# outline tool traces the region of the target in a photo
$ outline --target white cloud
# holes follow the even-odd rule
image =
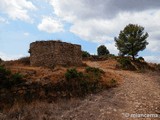
[[[77,35],[81,38],[90,41],[100,43],[104,43],[108,41],[113,42],[115,36],[118,36],[119,32],[128,24],[130,23],[137,24],[144,26],[146,31],[149,33],[149,39],[148,37],[149,44],[147,48],[148,50],[153,51],[159,52],[160,48],[158,44],[156,44],[160,42],[160,36],[159,38],[160,30],[160,1],[147,0],[142,0],[138,2],[134,0],[121,0],[121,2],[117,2],[117,0],[97,0],[99,1],[93,0],[48,0],[53,7],[55,14],[56,15],[60,18],[72,24],[71,28],[70,29],[71,32]]]
[[[148,34],[150,35],[150,36],[148,40],[149,42],[149,46],[148,44],[147,49],[153,52],[159,52],[160,54],[160,49],[159,45],[160,41],[160,35],[159,37],[160,33],[160,29],[159,28],[155,30],[154,30]],[[160,27],[160,24],[159,26],[157,22],[157,27]],[[156,27],[152,28],[155,29],[155,28]]]
[[[25,55],[9,55],[2,52],[0,52],[0,58],[3,60],[15,60],[20,58],[24,56]]]
[[[7,14],[10,18],[14,20],[18,19],[20,20],[32,22],[32,20],[29,15],[29,12],[28,11],[32,10],[36,10],[37,8],[33,5],[31,1],[25,0],[0,0],[0,9],[1,13]]]
[[[112,55],[113,54],[118,55],[119,51],[117,50],[117,46],[116,48],[114,41],[113,43],[109,43],[105,44],[105,45]]]
[[[156,63],[160,63],[160,56],[144,56],[144,59],[149,62]]]
[[[148,44],[147,49],[153,52],[159,52],[160,54],[160,45],[159,47],[160,40],[156,40],[153,39],[149,40],[149,46]]]
[[[101,20],[95,20],[97,19],[93,20],[79,21],[78,21],[75,23],[74,24],[71,28],[70,31],[77,35],[83,39],[88,40],[94,42],[103,43],[107,41],[112,41],[113,39],[113,37],[108,35],[111,35],[113,30],[112,29],[114,28],[110,27],[109,29],[108,25],[112,26],[110,25],[113,24],[109,21]]]
[[[146,10],[151,9],[155,9],[160,8],[160,3],[159,1],[147,0],[141,0],[137,2],[138,1],[132,0],[119,0],[121,1],[113,0],[48,0],[53,7],[56,15],[59,16],[68,20],[78,19],[94,19],[101,18],[105,19],[108,18],[112,18],[116,16],[119,12],[127,12],[129,11],[134,12]]]
[[[41,31],[44,31],[50,33],[60,32],[64,31],[63,26],[63,24],[61,22],[50,17],[45,17],[41,20],[43,21],[38,25],[38,29]]]
[[[158,11],[153,11],[154,13],[154,15],[149,13],[152,11],[146,11],[135,13],[130,13],[126,12],[120,13],[113,19],[91,19],[83,21],[84,20],[78,20],[74,22],[73,21],[73,26],[71,26],[71,32],[72,32],[84,39],[94,42],[101,43],[99,42],[104,42],[112,40],[113,41],[115,36],[118,36],[119,32],[128,24],[131,23],[135,24],[139,24],[145,27],[145,31],[149,32],[149,36],[150,35],[148,39],[150,44],[153,47],[147,47],[151,50],[150,48],[154,48],[158,45],[154,44],[160,40],[159,38],[155,38],[156,36],[160,37],[158,36],[160,29],[160,23],[155,22],[158,21],[160,18],[160,16],[158,17],[159,13],[160,14],[160,10],[156,10]],[[158,33],[156,34],[154,33],[158,31]],[[150,19],[151,18],[153,19]]]

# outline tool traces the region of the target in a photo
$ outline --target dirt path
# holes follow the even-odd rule
[[[28,117],[32,117],[27,119],[40,120],[158,120],[157,116],[156,115],[160,115],[160,74],[156,73],[140,73],[125,71],[126,72],[119,70],[113,70],[111,65],[109,68],[108,68],[100,63],[94,62],[90,63],[86,63],[94,67],[99,67],[103,69],[105,71],[115,72],[116,74],[120,74],[124,78],[123,83],[119,86],[115,88],[109,89],[95,95],[91,95],[86,98],[83,100],[79,100],[63,101],[56,104],[54,103],[46,105],[39,105],[39,107],[29,108],[24,108],[29,110],[28,114],[25,114],[28,112],[24,112],[20,115],[24,116],[19,119],[25,120],[25,116]],[[137,118],[136,116],[128,117],[132,114],[155,114],[155,116],[150,117],[146,118]],[[7,117],[3,117],[5,118],[7,119]]]
[[[63,114],[62,119],[66,119],[70,118],[76,120],[133,120],[158,120],[157,115],[160,114],[160,75],[159,75],[152,73],[148,73],[146,74],[142,73],[138,73],[126,71],[117,71],[113,70],[119,74],[122,74],[124,78],[124,81],[119,87],[104,91],[103,92],[96,95],[90,96],[88,97],[83,101],[76,107],[68,110]],[[101,67],[104,71],[108,71],[109,69],[107,69],[103,68],[99,63],[95,62],[94,64],[94,62],[89,65],[96,67],[97,67],[101,66]],[[139,119],[138,114],[155,114],[154,116],[148,117],[145,116],[140,118]],[[112,70],[113,69],[110,69],[111,72]]]

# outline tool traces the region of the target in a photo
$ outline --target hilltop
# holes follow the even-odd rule
[[[87,60],[83,61],[84,66],[75,68],[79,71],[83,72],[87,65],[88,66],[98,68],[104,71],[104,74],[102,78],[104,84],[108,84],[112,80],[116,80],[116,86],[109,89],[105,89],[94,94],[89,94],[83,98],[78,98],[72,97],[69,99],[58,99],[58,101],[51,102],[50,100],[44,101],[37,100],[32,102],[28,104],[18,103],[13,106],[7,113],[5,112],[1,113],[0,118],[3,119],[13,119],[17,118],[26,120],[29,119],[54,119],[59,120],[63,119],[94,120],[98,119],[100,120],[107,119],[122,120],[126,119],[125,115],[128,113],[132,114],[137,113],[159,114],[160,112],[159,104],[160,98],[160,73],[152,69],[146,69],[142,71],[137,71],[124,70],[117,67],[118,63],[115,58],[108,58],[104,60],[100,59],[101,60]],[[64,78],[64,75],[67,69],[74,68],[72,67],[64,67],[58,66],[52,69],[43,67],[32,67],[26,64],[20,60],[15,61],[11,61],[5,63],[6,68],[11,70],[14,73],[19,73],[23,75],[28,80],[26,84],[33,85],[30,83],[42,83],[43,85],[53,83],[53,84]],[[152,64],[148,66],[153,66]],[[20,92],[23,93],[23,91]]]

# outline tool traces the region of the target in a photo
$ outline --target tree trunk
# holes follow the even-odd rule
[[[132,57],[135,62],[134,50],[134,47],[132,43],[132,49],[131,47],[132,53]]]
[[[132,58],[135,62],[135,57],[136,56],[132,55]]]

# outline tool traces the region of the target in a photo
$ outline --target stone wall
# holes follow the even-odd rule
[[[71,65],[81,65],[82,63],[82,57],[81,46],[79,45],[73,44],[57,41],[37,41],[30,44],[30,51],[29,49],[30,55],[30,60],[31,66],[39,66],[54,67],[56,65],[62,65],[66,66]]]

